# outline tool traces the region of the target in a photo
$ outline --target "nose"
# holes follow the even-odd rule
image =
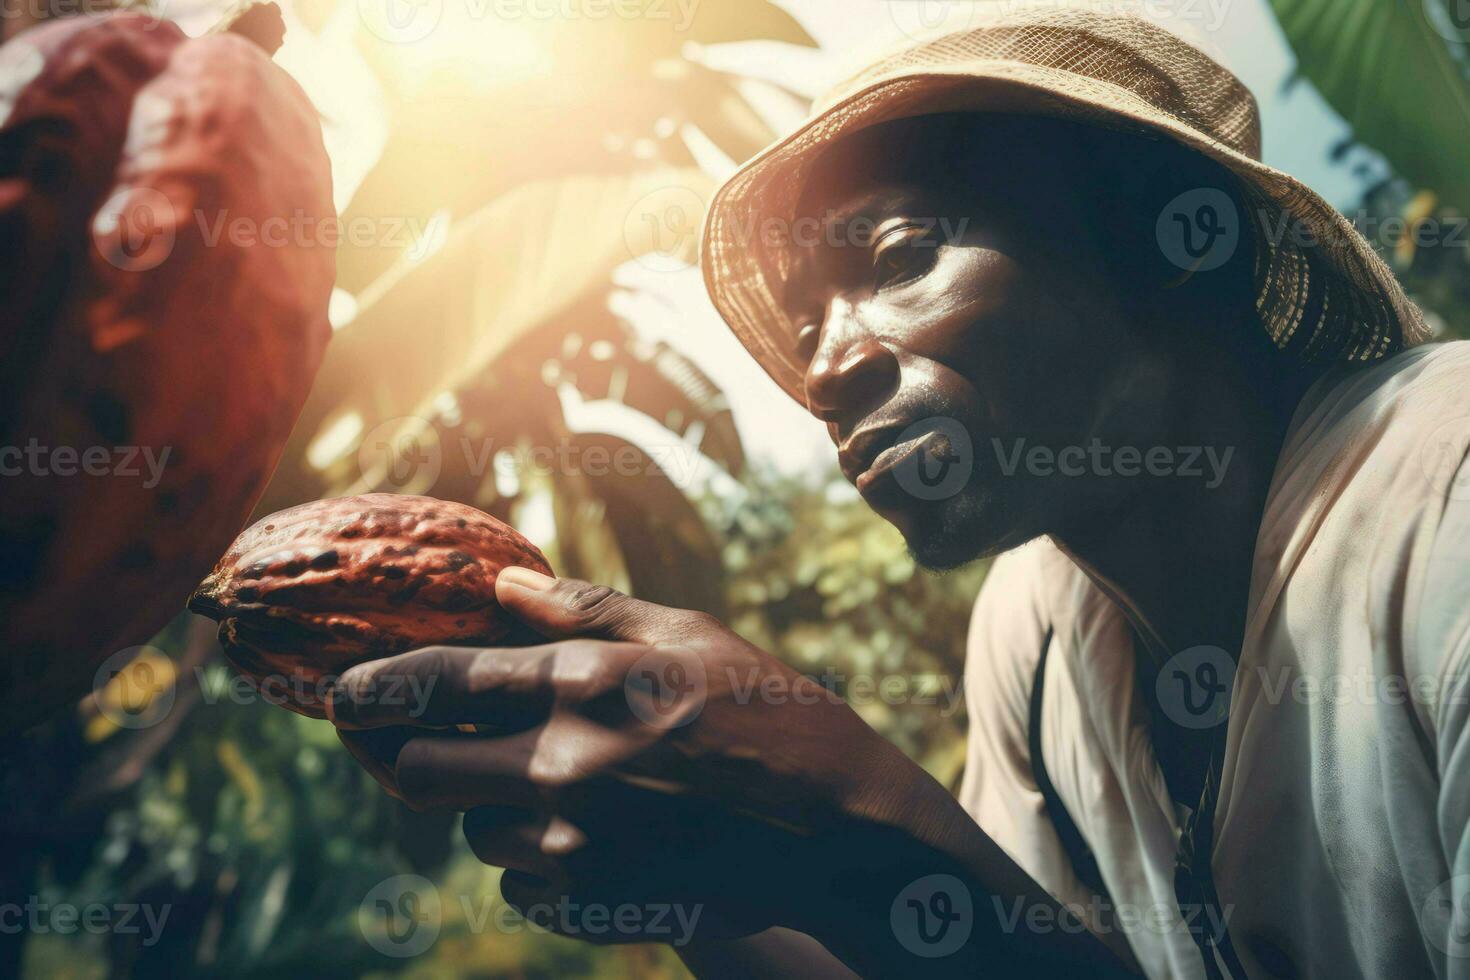
[[[870,335],[828,338],[825,328],[823,341],[808,365],[804,379],[804,387],[809,411],[823,421],[836,422],[870,406],[885,402],[896,386],[899,376],[898,361],[892,352]]]

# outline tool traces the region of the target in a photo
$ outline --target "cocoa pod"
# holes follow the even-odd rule
[[[370,494],[306,503],[266,517],[242,533],[188,602],[191,610],[220,621],[219,639],[228,657],[271,698],[302,714],[324,718],[322,696],[331,680],[352,665],[429,645],[520,645],[537,639],[497,604],[493,585],[502,568],[520,566],[551,574],[543,554],[513,528],[470,506],[421,496]]]
[[[173,24],[140,14],[117,13],[61,20],[24,31],[0,49],[0,173],[0,241],[7,245],[7,268],[0,275],[0,635],[0,731],[24,727],[86,692],[109,655],[143,643],[166,624],[248,518],[274,468],[331,336],[326,313],[335,273],[335,249],[311,233],[334,219],[329,165],[316,112],[301,88],[254,43],[234,33],[189,39]]]

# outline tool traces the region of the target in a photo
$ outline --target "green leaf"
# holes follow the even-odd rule
[[[360,296],[361,312],[335,336],[261,509],[268,511],[319,495],[325,485],[340,485],[343,465],[352,468],[364,433],[391,440],[410,425],[428,425],[434,399],[474,378],[519,338],[549,321],[595,287],[604,287],[615,267],[637,256],[656,252],[659,262],[691,261],[712,180],[694,169],[652,169],[628,175],[573,177],[530,184],[511,191],[455,228],[441,250],[416,263],[403,259]],[[384,421],[403,420],[395,432],[375,431]]]
[[[1470,93],[1461,46],[1445,36],[1454,33],[1447,18],[1438,26],[1429,19],[1430,3],[1451,4],[1459,0],[1271,0],[1271,5],[1299,61],[1299,71],[1350,124],[1358,140],[1383,154],[1401,175],[1418,187],[1435,191],[1441,200],[1470,214],[1470,170],[1464,163],[1470,156]]]

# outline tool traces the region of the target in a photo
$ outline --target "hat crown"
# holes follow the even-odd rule
[[[983,62],[992,72],[1004,63],[1067,74],[1069,89],[1081,84],[1116,89],[1118,99],[1138,100],[1242,154],[1259,160],[1261,156],[1261,125],[1255,97],[1234,74],[1178,36],[1134,14],[1109,14],[1080,9],[1053,9],[1022,12],[990,19],[983,24],[903,47],[836,85],[817,102],[813,115],[819,115],[864,90],[899,79],[918,76],[969,75]]]

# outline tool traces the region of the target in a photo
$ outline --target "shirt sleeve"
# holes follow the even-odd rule
[[[969,630],[965,674],[965,695],[969,724],[966,767],[959,800],[984,831],[1043,887],[1062,901],[1085,901],[1087,893],[1077,880],[1050,819],[1032,768],[1029,743],[1030,699],[1043,646],[1050,641],[1054,627],[1050,596],[1076,567],[1052,544],[1043,539],[1002,555],[994,563],[975,606]]]
[[[1437,819],[1447,874],[1421,905],[1421,924],[1427,944],[1443,959],[1439,976],[1470,980],[1470,465],[1462,465],[1437,529],[1426,575],[1416,646],[1422,670],[1436,679],[1431,710],[1434,730],[1430,733],[1440,780]]]

